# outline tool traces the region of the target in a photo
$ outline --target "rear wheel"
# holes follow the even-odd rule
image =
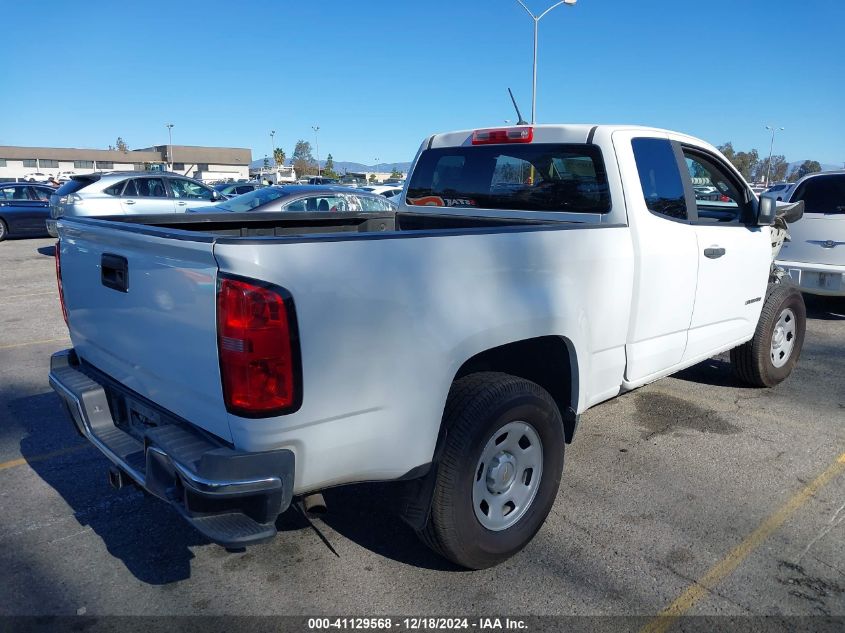
[[[443,556],[464,567],[480,569],[500,563],[519,551],[532,539],[548,515],[557,494],[563,465],[564,449],[563,424],[557,406],[549,394],[536,383],[502,373],[485,372],[470,375],[456,381],[451,389],[444,416],[447,431],[445,448],[439,465],[428,519],[420,535],[424,542]]]
[[[732,350],[730,356],[735,374],[744,382],[752,386],[769,387],[777,385],[790,375],[799,357],[803,344],[806,325],[806,310],[801,293],[793,286],[786,284],[771,284],[769,289],[754,336],[750,341]]]
[[[4,220],[0,219],[0,243],[8,237],[8,228]]]

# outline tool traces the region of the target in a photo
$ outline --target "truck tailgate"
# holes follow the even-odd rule
[[[186,233],[178,239],[152,233],[127,231],[125,225],[102,223],[60,224],[60,261],[70,336],[79,357],[140,395],[227,441],[231,438],[219,371],[216,328],[216,287],[217,265],[213,255],[213,240],[208,236]]]

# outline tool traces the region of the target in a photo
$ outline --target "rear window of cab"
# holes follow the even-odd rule
[[[408,205],[464,208],[595,213],[607,213],[611,207],[607,176],[600,149],[593,144],[537,144],[531,143],[439,148],[424,150],[417,163],[406,196]]]

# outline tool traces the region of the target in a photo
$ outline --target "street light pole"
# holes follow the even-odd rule
[[[275,146],[274,138],[275,134],[275,130],[270,130],[271,143],[273,160],[274,166],[278,166],[276,161]]]
[[[316,157],[318,169],[318,177],[321,176],[321,171],[319,154],[318,133],[320,129],[319,126],[311,126],[315,134],[315,139]]]
[[[532,100],[532,106],[531,123],[534,124],[536,119],[536,96],[537,74],[538,42],[538,32],[540,20],[547,15],[550,11],[563,4],[574,6],[578,0],[560,0],[540,14],[536,15],[528,8],[522,0],[516,0],[531,17],[534,23],[533,56]]]
[[[771,161],[773,153],[773,147],[774,139],[776,131],[783,131],[784,127],[775,128],[775,126],[771,126],[767,125],[766,129],[771,131],[771,135],[770,150],[769,158],[767,163],[766,182],[766,186],[769,187],[771,168]]]
[[[168,129],[169,140],[168,147],[168,171],[172,171],[173,167],[172,141],[172,129],[175,125],[171,123],[165,124]]]

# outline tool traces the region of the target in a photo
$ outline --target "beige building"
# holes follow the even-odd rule
[[[102,171],[121,170],[167,170],[169,165],[171,171],[202,180],[211,181],[248,178],[251,159],[251,149],[235,148],[169,145],[160,145],[136,150],[103,150],[91,149],[0,146],[0,180],[31,177],[35,174],[44,174],[36,179]]]

